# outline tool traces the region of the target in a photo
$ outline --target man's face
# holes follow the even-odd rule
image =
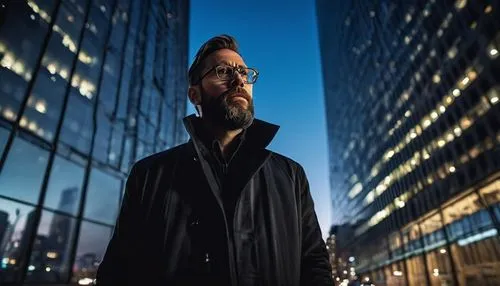
[[[252,91],[252,84],[246,84],[242,78],[237,72],[233,80],[223,80],[219,79],[215,70],[213,70],[206,75],[198,85],[199,98],[202,101],[198,103],[202,108],[202,116],[216,124],[228,130],[234,130],[248,127],[252,124],[254,116],[254,111]],[[228,49],[221,49],[209,55],[205,61],[205,68],[201,73],[202,75],[214,67],[220,65],[235,67],[246,67],[242,57],[237,53]]]

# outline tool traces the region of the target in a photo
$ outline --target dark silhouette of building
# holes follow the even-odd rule
[[[360,1],[338,1],[316,0],[328,129],[333,218],[336,225],[352,224],[353,236],[345,239],[336,238],[337,249],[352,256],[355,262],[355,271],[363,280],[365,275],[377,285],[500,285],[500,223],[500,103],[500,7],[498,1]]]

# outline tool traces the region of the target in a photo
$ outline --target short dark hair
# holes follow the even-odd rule
[[[197,84],[200,79],[201,75],[201,71],[205,68],[205,60],[209,55],[218,50],[223,49],[229,49],[239,54],[238,44],[235,38],[226,34],[216,36],[210,39],[201,46],[196,55],[193,62],[190,67],[188,72],[189,82],[190,85]]]

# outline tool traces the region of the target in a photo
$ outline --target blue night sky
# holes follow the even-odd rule
[[[257,118],[282,126],[270,148],[299,162],[305,169],[308,176],[317,214],[325,238],[330,227],[331,219],[331,206],[330,189],[328,181],[328,158],[323,91],[318,35],[316,24],[315,0],[281,0],[271,1],[257,0],[253,1],[191,0],[190,39],[190,63],[202,43],[216,35],[226,33],[235,37],[239,42],[241,52],[247,65],[258,69],[261,75],[254,88],[254,100]],[[193,114],[194,110],[190,105],[188,112]]]

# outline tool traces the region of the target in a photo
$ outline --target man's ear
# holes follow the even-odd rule
[[[201,94],[200,90],[198,86],[189,86],[188,91],[188,97],[191,103],[196,106],[201,104]]]
[[[202,117],[201,98],[201,94],[200,90],[198,86],[189,86],[188,91],[188,95],[190,102],[194,105],[199,117]]]

